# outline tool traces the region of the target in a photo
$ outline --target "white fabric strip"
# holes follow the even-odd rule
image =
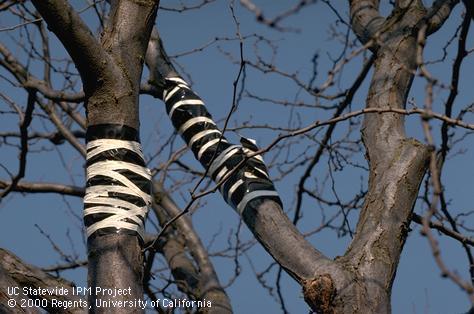
[[[124,219],[130,219],[135,222],[136,222],[136,225],[125,221],[124,222],[131,225],[132,230],[136,231],[140,230],[140,226],[142,223],[141,219],[140,219],[139,215],[133,216],[130,215],[129,211],[124,209],[112,207],[104,206],[97,206],[92,209],[88,215],[102,213],[114,214],[113,215],[100,221],[101,223],[105,220],[116,220],[117,217],[113,218],[113,216],[119,216]],[[92,235],[93,230],[88,229],[88,237],[91,233]]]
[[[213,120],[207,117],[201,117],[201,116],[199,117],[191,118],[183,124],[181,126],[178,131],[181,134],[183,134],[188,128],[197,123],[204,122],[211,124],[215,126],[216,126]]]
[[[132,172],[144,178],[144,180],[151,180],[151,174],[148,168],[128,162],[122,161],[107,160],[94,163],[87,167],[87,180],[99,176],[107,177],[115,180],[124,185],[95,185],[87,188],[83,203],[87,205],[93,205],[84,210],[84,216],[88,216],[94,214],[112,214],[109,217],[94,223],[87,228],[87,235],[88,237],[100,229],[113,227],[119,229],[127,229],[137,232],[139,236],[143,238],[144,234],[144,230],[143,221],[147,214],[151,201],[151,195],[143,191],[125,175],[118,172],[125,170]],[[87,145],[87,159],[94,157],[106,151],[113,149],[126,149],[134,152],[143,159],[143,155],[140,143],[132,141],[119,140],[113,139],[100,139],[91,141]],[[141,198],[146,205],[141,207],[124,200],[111,197],[109,193],[118,193]],[[135,224],[127,221],[133,221]]]
[[[253,153],[255,152],[247,148],[243,148],[244,153],[248,156]],[[256,155],[251,158],[254,158],[262,162],[263,164],[264,162],[263,157],[260,155]]]
[[[198,159],[200,160],[202,156],[205,152],[208,149],[215,144],[219,143],[219,141],[222,143],[227,143],[227,141],[223,139],[217,138],[208,142],[200,148],[199,152],[198,153]]]
[[[168,93],[168,90],[165,90],[163,93],[163,98],[166,103],[177,91],[178,91],[183,88],[188,89],[186,90],[191,90],[189,86],[185,84],[179,84],[176,86]]]
[[[257,190],[246,194],[243,198],[238,205],[236,209],[240,216],[241,215],[242,215],[243,210],[244,210],[248,203],[250,201],[256,198],[264,196],[279,196],[277,191],[270,190]]]
[[[177,86],[175,87],[168,93],[168,91],[166,90],[164,91],[163,96],[165,102],[166,102],[181,88]]]
[[[222,165],[226,162],[228,158],[229,158],[233,155],[238,152],[241,147],[240,145],[232,145],[220,153],[215,159],[212,163],[209,168],[209,172],[211,176],[213,176],[215,171]]]
[[[115,206],[113,207],[108,206],[108,208],[110,208],[114,209],[114,207],[118,207],[126,208],[130,207],[134,210],[139,210],[140,208],[139,206],[135,205],[123,200],[119,199],[108,199],[107,204],[107,205],[111,205]],[[103,199],[98,198],[94,198],[96,197],[92,195],[86,195],[85,199],[87,199],[87,203],[90,204],[97,204],[96,208],[97,207],[103,206],[104,202]],[[92,208],[91,211],[92,213]]]
[[[204,104],[201,100],[195,99],[191,99],[187,100],[184,100],[178,101],[175,103],[173,105],[170,110],[169,115],[170,118],[172,119],[174,111],[179,107],[183,105],[204,105]]]
[[[170,78],[166,78],[166,80],[172,81],[174,82],[183,84],[187,86],[188,85],[186,81],[179,77],[168,77]]]
[[[222,134],[221,133],[220,131],[216,129],[211,129],[213,130],[205,130],[200,132],[196,134],[189,140],[188,145],[189,148],[192,148],[193,145],[196,141],[209,134],[216,133]]]
[[[117,214],[124,213],[126,214],[128,218],[139,223],[141,222],[140,217],[144,219],[145,217],[144,215],[143,217],[139,211],[140,209],[137,205],[135,209],[132,209],[137,212],[137,216],[129,216],[129,211],[119,207],[114,202],[110,202],[110,204],[114,204],[116,206],[114,207],[99,205],[95,206],[88,211],[87,215],[102,213]]]
[[[123,148],[134,152],[139,155],[143,160],[144,158],[140,143],[134,141],[130,141],[114,139],[99,139],[92,141],[87,144],[87,160],[105,151],[112,149],[119,149]]]
[[[91,186],[87,188],[88,190],[88,195],[93,195],[99,197],[107,197],[109,193],[117,193],[135,196],[137,195],[136,193],[130,194],[131,189],[130,188],[126,186],[122,186],[114,185],[113,186],[107,185],[94,185],[96,186]]]
[[[221,180],[226,174],[229,170],[228,168],[224,166],[219,172],[216,177],[215,181],[218,185],[219,184]]]
[[[146,168],[129,163],[118,161],[113,161],[109,160],[95,163],[87,168],[88,179],[99,175],[108,177],[120,182],[125,185],[129,192],[127,194],[139,197],[145,200],[151,196],[141,190],[131,181],[124,175],[116,171],[119,170],[128,170],[140,175],[145,178],[150,179],[151,177],[149,170]]]
[[[191,90],[189,86],[186,84],[178,84],[177,86],[181,88],[185,88],[186,89]]]
[[[267,172],[257,167],[254,167],[253,169],[258,171],[262,174],[269,179],[269,177],[267,173],[265,173]]]
[[[246,178],[254,179],[252,178],[258,178],[257,176],[250,172],[246,171],[245,170],[244,175]]]
[[[227,199],[229,203],[230,201],[231,203],[232,198],[231,200],[232,195],[238,187],[244,183],[245,182],[241,179],[240,179],[232,185],[228,191]]]

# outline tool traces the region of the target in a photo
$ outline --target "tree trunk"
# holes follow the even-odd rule
[[[139,307],[100,307],[101,301],[131,301],[143,299],[143,255],[142,250],[143,222],[151,202],[151,184],[148,171],[144,162],[139,141],[138,101],[140,81],[147,44],[155,18],[159,1],[150,0],[134,1],[111,1],[110,13],[100,44],[95,38],[71,6],[64,0],[32,1],[51,29],[56,34],[70,54],[80,73],[84,86],[86,101],[87,129],[86,143],[99,143],[88,148],[87,165],[87,188],[85,198],[85,222],[88,233],[88,284],[94,290],[88,297],[94,313],[139,313],[144,311]],[[139,207],[138,215],[132,214],[132,209]],[[106,149],[113,142],[114,147]]]

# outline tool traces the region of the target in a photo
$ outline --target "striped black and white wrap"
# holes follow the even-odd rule
[[[242,145],[234,145],[228,142],[216,125],[200,97],[195,94],[184,80],[178,77],[167,78],[163,95],[168,114],[175,128],[181,135],[202,165],[209,170],[209,174],[217,184],[250,153],[259,150],[251,140],[243,139]],[[256,155],[246,161],[245,165],[228,177],[221,186],[220,191],[226,202],[230,205],[241,215],[249,207],[256,207],[257,202],[269,199],[282,203],[269,176],[261,155]]]
[[[136,235],[143,241],[144,231],[144,222],[151,203],[151,177],[150,170],[146,167],[137,130],[130,127],[119,125],[106,125],[98,125],[89,127],[87,131],[86,193],[84,199],[84,220],[88,239],[95,236],[116,233],[122,233]]]

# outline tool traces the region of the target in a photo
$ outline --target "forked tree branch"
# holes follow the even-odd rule
[[[430,151],[428,146],[406,136],[403,116],[388,113],[379,115],[375,114],[366,114],[362,130],[362,138],[367,151],[367,157],[370,167],[369,188],[362,208],[354,237],[342,260],[356,269],[370,296],[369,304],[370,312],[390,312],[390,293],[392,284],[406,237],[411,215],[423,177],[428,165]],[[398,110],[405,110],[407,98],[417,66],[415,58],[418,49],[416,31],[426,17],[423,5],[420,0],[396,1],[396,9],[382,28],[379,39],[383,42],[375,49],[376,56],[375,67],[367,98],[367,108]]]

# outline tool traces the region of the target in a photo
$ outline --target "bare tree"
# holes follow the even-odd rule
[[[257,281],[276,299],[284,313],[291,311],[285,303],[281,272],[285,272],[301,286],[305,302],[315,313],[390,313],[392,287],[411,223],[420,225],[442,275],[451,279],[474,302],[474,270],[472,229],[465,219],[473,210],[453,209],[445,188],[444,169],[449,158],[459,153],[452,149],[472,135],[472,104],[459,102],[461,66],[474,50],[467,47],[472,18],[472,3],[452,0],[396,0],[381,4],[390,14],[383,16],[379,0],[351,0],[346,3],[347,17],[333,0],[299,1],[272,18],[253,1],[228,2],[235,37],[214,37],[209,42],[182,53],[168,54],[164,46],[171,50],[175,42],[162,39],[166,32],[155,25],[157,11],[192,12],[214,4],[212,0],[169,6],[154,0],[87,1],[82,9],[65,0],[0,1],[0,14],[21,21],[1,28],[2,34],[15,34],[0,43],[1,81],[20,89],[27,100],[2,92],[3,114],[19,117],[18,130],[1,130],[2,146],[13,146],[19,151],[18,166],[1,165],[10,178],[0,181],[2,201],[13,193],[52,193],[83,198],[87,261],[68,256],[38,225],[39,232],[50,241],[65,263],[42,269],[27,265],[6,250],[0,269],[1,286],[41,287],[62,286],[71,291],[75,285],[60,278],[61,271],[87,265],[90,292],[87,302],[76,295],[63,299],[72,306],[55,309],[48,298],[34,297],[48,302],[38,305],[50,311],[81,312],[88,308],[95,313],[111,312],[111,308],[98,306],[112,299],[126,305],[112,309],[116,313],[144,312],[135,302],[146,296],[158,313],[171,311],[157,300],[182,296],[200,302],[198,312],[233,313],[226,287],[218,277],[213,257],[227,258],[234,264],[229,286],[240,276],[242,258],[259,243],[273,259],[262,271],[254,270]],[[336,21],[330,27],[330,38],[341,46],[325,77],[320,77],[319,53],[314,54],[309,76],[290,71],[276,61],[279,45],[266,35],[268,30],[282,34],[298,32],[297,28],[285,25],[286,20],[304,13],[313,3],[333,13]],[[200,96],[180,58],[201,53],[214,45],[236,68],[230,95],[231,105],[221,121],[214,119]],[[28,180],[27,164],[36,148],[47,155],[47,145],[56,149],[64,143],[85,161],[86,186]],[[210,194],[218,191],[241,218],[235,231],[230,232],[226,249],[214,252],[203,243],[189,216],[200,209]],[[140,140],[139,102],[150,96],[163,104],[175,130],[159,135],[165,140],[152,142],[153,155],[144,155]],[[286,127],[248,120],[236,113],[246,100],[290,109]],[[435,231],[453,240],[464,250],[468,263],[469,281],[449,267],[442,257]],[[436,35],[456,10],[462,13],[451,38],[444,39],[440,60],[427,61],[424,49],[428,38]],[[293,101],[268,95],[247,83],[253,76],[274,76],[290,85]],[[325,229],[351,239],[344,253],[334,259],[324,254],[313,237]],[[365,181],[347,197],[336,186],[337,172],[357,170]],[[294,207],[289,209],[276,187],[296,173]],[[261,25],[263,33],[243,33],[241,16],[245,11]],[[406,116],[418,117],[423,134],[416,139],[406,135]],[[425,86],[423,107],[409,97],[415,78]],[[49,31],[57,37],[70,58],[60,58],[51,53]],[[270,131],[272,138],[260,147],[254,140],[238,135],[249,132]],[[432,67],[449,64],[449,56],[453,56],[449,80],[432,75]],[[364,107],[356,105],[354,99],[370,76]],[[313,212],[320,207],[320,225],[302,219],[304,212]],[[352,79],[345,79],[347,68],[356,65],[359,71]],[[254,236],[244,240],[240,234],[243,222]],[[1,309],[9,309],[4,287],[1,296]],[[316,112],[319,120],[307,122],[307,112]],[[325,161],[328,165],[315,176],[312,171]],[[237,43],[239,49],[228,51],[224,44]],[[270,273],[275,274],[275,286],[266,281]],[[177,149],[179,134],[187,145]],[[188,149],[202,167],[189,160]],[[13,50],[20,50],[27,57],[23,61]],[[180,208],[176,199],[182,197],[187,203]],[[143,230],[146,220],[155,230]],[[103,291],[130,291],[111,295]],[[312,227],[305,233],[300,222]],[[94,36],[92,29],[98,29],[101,36]],[[150,208],[155,216],[147,219]],[[247,53],[253,43],[253,56]],[[22,311],[18,304],[12,310]]]

